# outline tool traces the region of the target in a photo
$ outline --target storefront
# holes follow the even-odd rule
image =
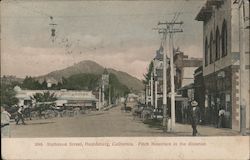
[[[228,128],[232,128],[232,93],[232,71],[230,67],[225,68],[214,73],[208,75],[204,77],[205,87],[205,115],[205,119],[206,123],[211,124],[217,126],[218,122],[218,118],[219,110],[221,109],[225,110],[225,113],[222,125],[222,127]]]

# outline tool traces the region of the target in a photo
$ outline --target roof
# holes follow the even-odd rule
[[[213,6],[219,7],[220,6],[224,3],[224,0],[207,0],[205,4],[200,10],[195,19],[195,20],[200,21],[204,21],[208,19],[212,16],[213,8]]]
[[[58,100],[76,100],[74,101],[81,100],[90,100],[95,101],[97,100],[95,96],[93,95],[91,91],[86,91],[80,90],[82,91],[66,90],[21,90],[17,91],[16,97],[20,99],[27,99],[27,100],[36,93],[43,93],[47,91],[51,92],[49,93],[54,93]]]

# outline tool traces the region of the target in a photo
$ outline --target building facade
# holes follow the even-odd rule
[[[204,80],[205,90],[205,108],[210,116],[210,123],[217,125],[218,113],[219,109],[222,108],[226,111],[224,121],[224,127],[240,131],[241,127],[249,128],[249,38],[246,38],[245,42],[246,46],[244,55],[246,58],[244,63],[245,63],[244,93],[241,98],[245,99],[245,111],[241,113],[240,100],[240,76],[240,60],[240,44],[239,40],[240,36],[239,17],[239,6],[235,0],[207,0],[206,2],[197,15],[195,20],[203,21],[203,70],[202,72]],[[249,1],[245,1],[245,14],[249,13]],[[249,36],[249,29],[244,28],[245,34]],[[243,124],[242,114],[244,114],[245,120],[244,118],[245,123]]]
[[[98,100],[93,94],[91,91],[73,90],[23,90],[19,87],[17,85],[14,89],[16,93],[16,98],[19,100],[18,105],[20,106],[27,105],[32,103],[32,98],[30,98],[36,94],[36,93],[40,93],[49,92],[55,94],[55,95],[57,99],[55,102],[57,107],[62,107],[63,105],[67,106],[78,107],[96,107],[96,102],[97,104]]]

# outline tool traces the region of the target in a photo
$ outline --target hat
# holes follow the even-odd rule
[[[195,101],[192,101],[191,104],[191,106],[197,106],[199,104]]]

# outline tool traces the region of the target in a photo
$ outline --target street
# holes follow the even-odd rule
[[[15,125],[15,123],[11,123],[11,138],[22,138],[26,137],[30,138],[55,137],[125,137],[158,136],[191,136],[192,130],[190,125],[176,124],[176,128],[174,133],[165,133],[159,128],[142,123],[142,121],[138,119],[134,120],[131,113],[126,113],[122,111],[120,105],[107,111],[93,111],[89,113],[85,114],[81,114],[77,116],[73,117],[54,118],[48,119],[31,120],[26,121],[27,125]],[[209,127],[203,126],[199,126],[198,129],[200,136],[228,136],[239,135],[238,132],[233,131],[230,129],[220,129]]]

